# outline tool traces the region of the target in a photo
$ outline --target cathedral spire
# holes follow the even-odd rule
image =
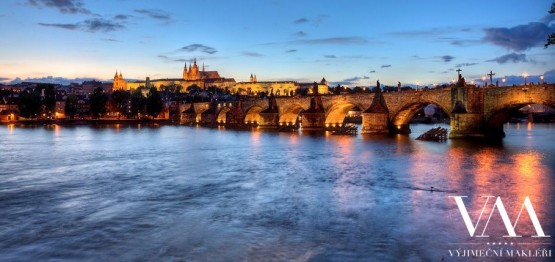
[[[117,78],[118,76],[117,68],[115,74],[114,78]]]

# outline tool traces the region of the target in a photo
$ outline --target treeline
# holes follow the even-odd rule
[[[164,101],[162,95],[156,88],[145,89],[143,88],[132,91],[115,91],[110,94],[106,93],[101,87],[97,87],[89,96],[73,94],[68,94],[58,98],[59,102],[65,102],[64,109],[64,113],[67,118],[72,119],[77,115],[84,116],[89,116],[94,119],[105,117],[108,112],[119,113],[118,116],[123,116],[127,118],[136,118],[146,116],[154,118],[160,114],[164,108]],[[32,90],[25,90],[19,94],[19,98],[18,107],[20,116],[31,119],[42,118],[52,119],[56,112],[56,107],[57,97],[54,85],[48,84],[39,84]]]

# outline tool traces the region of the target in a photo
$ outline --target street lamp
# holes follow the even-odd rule
[[[483,82],[483,87],[486,87],[487,86],[486,81],[485,83],[486,77],[485,76],[481,76],[483,77],[481,78]]]
[[[540,75],[541,84],[545,83],[544,82],[543,79],[544,81],[544,75]]]
[[[506,78],[504,78],[502,79],[503,85],[504,86],[505,86],[506,80]]]
[[[419,82],[418,80],[416,83],[416,90],[418,90]]]
[[[526,85],[527,84],[526,79],[528,77],[528,73],[526,72],[524,72],[522,76],[523,76],[524,80],[524,85]]]

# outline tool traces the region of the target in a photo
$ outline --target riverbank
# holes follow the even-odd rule
[[[69,126],[76,125],[111,125],[115,124],[132,125],[141,124],[152,125],[150,124],[158,125],[162,125],[175,124],[175,122],[171,120],[167,119],[84,119],[62,120],[51,120],[22,120],[6,122],[1,122],[1,124],[6,125],[26,126],[41,125],[65,125]]]

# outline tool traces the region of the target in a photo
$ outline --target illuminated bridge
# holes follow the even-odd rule
[[[362,133],[379,134],[394,133],[410,133],[409,122],[416,112],[424,106],[434,104],[450,116],[450,138],[479,137],[489,136],[504,137],[503,125],[511,113],[529,104],[543,104],[555,108],[555,84],[549,84],[506,87],[489,87],[485,88],[469,87],[450,87],[435,89],[384,93],[378,90],[373,93],[363,93],[332,95],[321,95],[285,97],[273,97],[232,102],[225,102],[185,104],[180,106],[181,122],[185,124],[218,125],[235,126],[256,125],[260,128],[300,127],[304,130],[333,130],[343,125],[347,112],[355,108],[362,109]]]

